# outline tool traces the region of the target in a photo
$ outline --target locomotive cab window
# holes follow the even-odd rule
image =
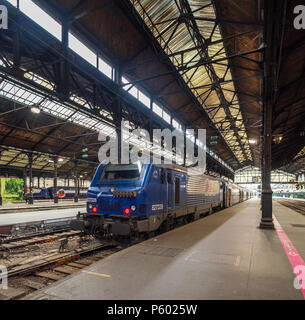
[[[100,176],[99,181],[106,181],[127,180],[137,180],[140,176],[141,171],[141,167],[140,166],[136,164],[120,165],[121,164],[116,165],[108,164],[103,169]]]
[[[175,178],[175,204],[179,204],[180,202],[180,178],[176,177]]]

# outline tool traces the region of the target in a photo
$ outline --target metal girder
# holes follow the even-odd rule
[[[241,52],[231,55],[227,56],[227,57],[214,60],[213,60],[209,58],[201,59],[201,61],[189,66],[186,64],[187,65],[182,65],[176,69],[179,71],[188,71],[197,68],[201,66],[211,67],[212,64],[223,61],[227,61],[228,59],[239,58],[244,58],[244,56],[263,51],[266,47],[262,47],[257,49],[245,52]],[[143,82],[170,75],[176,72],[176,70],[162,73],[160,73],[144,78],[135,80],[131,82],[125,83],[121,86],[135,85],[139,83]],[[261,64],[261,62],[252,59],[248,59],[252,62],[256,63]],[[222,79],[218,78],[218,83],[223,83]],[[211,84],[212,85],[216,85],[216,82]],[[147,64],[146,60],[143,64]],[[252,70],[257,72],[259,71],[257,70]]]
[[[168,72],[168,74],[172,74],[176,76],[177,80],[186,93],[190,95],[192,102],[191,101],[183,105],[179,108],[175,109],[175,113],[180,110],[187,105],[191,104],[199,111],[200,111],[208,123],[208,127],[212,128],[219,132],[218,130],[210,119],[206,111],[204,110],[192,91],[187,85],[183,78],[181,73],[176,69],[168,55],[164,52],[162,47],[156,39],[152,34],[148,27],[144,24],[141,17],[129,0],[123,0],[118,3],[127,14],[135,21],[136,26],[140,26],[143,30],[143,34],[147,40],[151,43],[156,53],[156,57],[160,62],[165,64],[170,67],[171,71]],[[232,158],[237,159],[236,157],[230,149],[223,137],[220,135],[220,140],[230,153],[232,154]],[[144,14],[145,11],[140,1],[134,0],[132,4],[137,3],[141,8]],[[142,65],[137,60],[137,66]],[[153,21],[150,20],[150,24],[154,25]],[[193,122],[189,124],[193,127]],[[147,59],[144,63],[143,64],[147,63]],[[153,62],[155,60],[148,60]],[[134,68],[132,65],[130,69]],[[124,70],[126,71],[126,67]],[[188,123],[185,124],[188,125]]]
[[[160,128],[168,127],[168,124],[148,110],[143,109],[139,102],[127,94],[117,85],[101,74],[87,63],[77,56],[69,51],[63,53],[61,46],[54,43],[54,39],[48,39],[48,35],[39,29],[32,27],[31,22],[25,19],[22,23],[22,43],[20,43],[21,65],[14,67],[19,69],[34,70],[39,75],[55,83],[55,87],[60,87],[60,82],[63,83],[63,74],[69,78],[69,91],[84,99],[90,107],[90,110],[86,109],[79,105],[69,100],[69,105],[73,105],[76,110],[95,117],[102,121],[105,120],[99,113],[99,106],[105,107],[105,96],[112,116],[118,111],[114,109],[112,104],[119,100],[122,113],[126,119],[138,125],[142,125],[149,120],[153,122],[153,126]],[[0,68],[1,73],[3,73],[2,77],[18,83],[34,92],[36,91],[48,98],[65,103],[68,101],[62,101],[62,89],[57,92],[42,86],[29,79],[24,78],[23,74],[17,74],[13,73],[10,63],[14,50],[14,42],[7,41],[15,30],[13,26],[7,34],[5,38],[0,36],[1,57],[7,66]],[[44,134],[18,126],[14,128],[42,135],[44,140],[46,137],[57,139],[51,135],[55,130],[48,134]],[[69,67],[64,72],[58,73],[58,63],[67,62],[68,59]],[[107,123],[116,127],[116,124],[111,119],[107,119]],[[65,138],[68,144],[82,145]],[[16,27],[20,21],[15,21]]]
[[[141,79],[136,79],[128,84],[135,84],[166,76],[170,74],[176,74],[175,71],[186,73],[192,71],[191,75],[185,79],[185,83],[194,91],[204,88],[196,86],[194,88],[189,84],[199,67],[204,66],[211,80],[211,85],[206,85],[216,92],[227,117],[230,112],[229,106],[231,101],[227,101],[227,106],[222,102],[226,102],[224,91],[227,88],[222,88],[221,84],[230,82],[224,82],[222,78],[218,78],[213,65],[222,65],[226,66],[225,77],[231,66],[236,58],[244,59],[256,64],[261,68],[263,63],[247,56],[263,51],[265,49],[262,45],[256,49],[242,52],[236,50],[230,51],[230,55],[223,57],[226,48],[222,47],[216,52],[209,56],[207,48],[216,44],[220,44],[230,41],[234,41],[240,37],[254,32],[255,36],[251,42],[257,39],[262,33],[262,28],[257,28],[253,30],[227,37],[225,37],[220,40],[212,41],[213,34],[220,21],[223,23],[228,22],[234,23],[234,21],[225,21],[217,18],[217,13],[215,9],[216,19],[206,19],[215,23],[209,38],[204,38],[198,29],[197,22],[187,0],[175,1],[175,3],[180,12],[175,18],[154,22],[139,0],[130,1],[134,6],[138,6],[138,12],[141,13],[142,19],[148,19],[150,27],[155,35],[155,39],[159,41],[162,48],[167,53],[167,57],[172,60],[176,57],[180,57],[179,62],[175,63],[172,61],[177,70],[157,74]],[[171,52],[167,50],[169,43],[176,31],[178,25],[185,24],[194,42],[194,46],[183,50]],[[244,148],[237,131],[233,127],[233,132],[240,145],[240,149],[246,161],[248,155],[245,151],[246,147],[248,153],[252,151],[249,145]],[[189,62],[184,62],[183,56],[189,52],[195,52],[198,51]],[[208,90],[197,95],[197,99],[207,94],[209,95],[203,101],[204,105],[212,92]],[[255,77],[261,70],[238,66],[236,68],[255,72]],[[167,93],[162,90],[158,97],[164,97],[173,93]],[[159,31],[156,27],[161,24],[167,24],[167,26]],[[247,94],[242,92],[232,91],[237,99],[236,95]],[[137,66],[148,62],[146,61],[137,61]],[[263,26],[263,23],[253,23],[253,26]],[[160,54],[160,61],[166,63],[164,57]],[[234,122],[239,120],[232,117],[231,121],[234,127]],[[162,36],[167,33],[166,39],[162,39]],[[203,109],[208,110],[208,105],[205,105]],[[215,6],[212,1],[208,6]],[[180,93],[176,90],[173,94]],[[228,64],[222,64],[225,60]],[[231,82],[237,81],[234,78]],[[135,68],[132,65],[130,69]],[[199,12],[200,8],[195,11]],[[167,88],[167,84],[163,87]]]
[[[189,4],[187,0],[179,0],[180,6],[181,14],[189,14],[190,18],[186,23],[190,33],[193,38],[194,44],[197,44],[203,48],[200,52],[200,55],[205,64],[206,69],[208,74],[211,79],[212,83],[214,84],[214,88],[221,103],[224,107],[225,113],[228,118],[232,119],[231,124],[234,127],[233,130],[246,160],[249,159],[244,149],[243,144],[240,139],[240,137],[235,126],[232,115],[230,111],[228,103],[223,93],[219,80],[220,80],[215,71],[213,66],[210,62],[211,60],[208,52],[205,47],[205,40],[202,36],[197,26],[195,17],[192,14]]]

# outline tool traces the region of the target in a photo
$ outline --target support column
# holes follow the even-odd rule
[[[272,160],[271,156],[272,134],[272,115],[273,105],[276,100],[276,95],[274,95],[274,75],[277,71],[277,54],[278,49],[277,45],[278,41],[277,37],[278,31],[281,29],[278,24],[281,19],[276,19],[277,15],[281,9],[277,1],[267,1],[264,10],[264,21],[265,25],[264,32],[264,41],[268,48],[264,52],[264,71],[263,94],[263,122],[262,167],[262,194],[261,199],[262,211],[262,215],[260,224],[260,228],[269,229],[274,229],[272,214],[272,201],[271,178],[271,170]]]
[[[0,206],[4,205],[3,204],[2,193],[2,189],[1,191],[2,187],[2,184],[1,179],[0,177]]]
[[[78,194],[79,196],[78,189],[78,180],[77,165],[77,161],[75,161],[75,167],[74,171],[75,169],[74,176],[74,183],[75,187],[74,202],[77,203],[78,201]]]
[[[260,224],[260,228],[269,229],[274,229],[272,214],[272,200],[271,177],[271,154],[272,132],[272,103],[268,102],[264,104],[264,131],[263,142],[262,165],[262,216]]]
[[[54,203],[58,203],[57,184],[57,169],[58,161],[58,157],[55,157],[54,160]]]
[[[186,166],[186,128],[183,129],[184,141],[184,147],[183,160],[183,164],[185,168]]]
[[[57,84],[58,85],[57,90],[65,101],[69,99],[69,83],[70,65],[68,61],[69,43],[69,38],[68,33],[69,35],[70,21],[66,18],[64,18],[62,22],[62,56],[60,60],[59,71],[58,77]]]
[[[31,153],[28,154],[29,164],[29,176],[30,180],[29,185],[29,192],[30,196],[29,194],[28,204],[32,204],[34,203],[33,198],[32,187],[33,189],[33,183],[32,168],[33,158],[33,154]]]
[[[23,172],[23,201],[25,198],[27,187],[27,169],[25,168]]]
[[[116,132],[118,141],[118,162],[120,165],[121,161],[122,143],[121,120],[122,122],[122,108],[120,98],[116,103],[116,112],[114,116],[114,120],[116,128]],[[115,70],[115,74],[114,81],[119,85],[121,85],[121,72],[119,68],[116,68]]]

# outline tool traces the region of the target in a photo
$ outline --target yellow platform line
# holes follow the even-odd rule
[[[99,276],[102,277],[110,278],[111,276],[111,275],[99,273],[86,271],[81,271],[88,274]]]

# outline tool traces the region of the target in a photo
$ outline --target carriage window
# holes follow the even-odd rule
[[[180,202],[180,179],[176,177],[175,180],[175,204],[179,204]]]

